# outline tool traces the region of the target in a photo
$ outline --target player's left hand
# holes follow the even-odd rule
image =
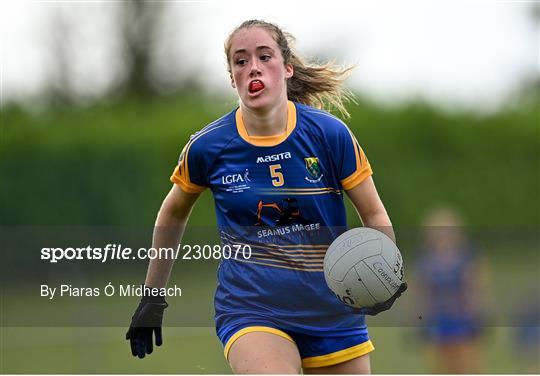
[[[379,313],[390,309],[396,300],[400,297],[402,293],[406,291],[408,286],[406,282],[402,282],[400,286],[394,295],[386,301],[381,303],[378,303],[371,307],[355,308],[353,309],[354,313],[357,313],[365,315],[369,315],[373,316],[379,314]]]
[[[155,334],[155,342],[156,346],[161,346],[162,342],[162,322],[164,310],[169,306],[163,297],[143,297],[132,318],[131,324],[126,335],[126,339],[130,340],[131,351],[133,356],[137,356],[142,359],[145,355],[153,353],[153,334]]]

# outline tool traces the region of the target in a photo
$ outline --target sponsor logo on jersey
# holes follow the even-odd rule
[[[290,152],[282,152],[284,153],[280,153],[271,155],[261,156],[257,157],[256,163],[262,163],[273,162],[286,159],[290,159],[292,157]]]
[[[309,175],[305,177],[306,180],[312,183],[316,183],[320,181],[321,180],[323,176],[320,165],[318,159],[318,157],[306,157],[305,159],[304,157],[306,169]]]
[[[240,183],[251,182],[251,180],[249,177],[249,171],[247,168],[243,174],[239,173],[232,174],[222,175],[222,184],[227,185],[236,183]]]
[[[223,185],[227,186],[226,191],[233,193],[240,193],[245,190],[250,189],[249,182],[251,182],[249,175],[249,170],[245,169],[244,173],[237,173],[222,175],[221,180]]]
[[[257,207],[257,221],[254,226],[265,227],[257,232],[258,238],[263,238],[271,236],[281,236],[292,233],[305,233],[314,231],[318,231],[322,228],[320,223],[312,223],[302,217],[298,202],[296,198],[285,198],[280,201],[266,202],[259,200]]]
[[[275,222],[274,226],[279,226],[300,223],[307,223],[301,216],[297,198],[286,198],[281,200],[281,202],[263,202],[263,200],[259,200],[257,207],[257,219],[256,226],[262,226],[263,224],[262,215],[263,217],[263,211],[266,211],[265,217],[272,217]]]

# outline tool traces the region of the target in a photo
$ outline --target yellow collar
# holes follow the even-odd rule
[[[279,144],[285,140],[292,132],[296,126],[296,107],[292,101],[287,101],[287,120],[286,131],[280,134],[268,136],[250,136],[247,131],[244,124],[241,111],[239,107],[236,112],[236,124],[238,132],[243,139],[247,142],[253,145],[258,146],[275,146]]]

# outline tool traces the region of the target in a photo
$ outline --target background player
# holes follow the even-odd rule
[[[462,219],[456,210],[448,206],[442,206],[433,209],[427,214],[424,223],[424,236],[418,276],[420,280],[418,284],[423,302],[426,323],[423,329],[423,337],[430,344],[429,351],[433,365],[433,373],[479,373],[482,368],[482,352],[479,342],[489,309],[488,288],[488,270],[486,260],[479,255],[476,248],[464,231]]]
[[[362,314],[355,314],[332,294],[324,282],[322,264],[326,247],[347,227],[342,193],[347,193],[366,226],[376,227],[394,239],[390,220],[373,184],[371,166],[355,138],[344,123],[328,113],[310,106],[330,103],[347,115],[342,101],[348,97],[341,84],[351,68],[343,69],[329,65],[306,65],[291,49],[292,38],[272,24],[261,21],[246,21],[231,33],[225,44],[225,48],[232,86],[237,90],[240,106],[193,135],[182,151],[179,162],[171,178],[174,185],[164,201],[157,218],[152,247],[174,247],[179,242],[190,212],[199,194],[207,187],[213,191],[218,225],[223,244],[248,244],[253,251],[250,258],[222,260],[218,270],[218,284],[215,299],[217,333],[225,349],[225,355],[235,373],[299,373],[303,367],[305,373],[366,373],[370,372],[369,353],[373,349]],[[152,352],[152,333],[156,332],[156,344],[161,344],[161,320],[166,304],[164,300],[144,297],[136,312],[127,335],[134,355],[141,357]],[[174,261],[157,259],[150,262],[145,285],[156,288],[165,287]],[[405,289],[404,284],[381,310],[389,308]]]

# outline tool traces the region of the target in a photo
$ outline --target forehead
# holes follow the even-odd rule
[[[242,29],[235,33],[231,41],[231,47],[230,52],[234,53],[238,50],[245,50],[256,49],[257,47],[266,46],[274,49],[278,48],[277,44],[270,33],[266,30],[258,27],[248,28]]]

